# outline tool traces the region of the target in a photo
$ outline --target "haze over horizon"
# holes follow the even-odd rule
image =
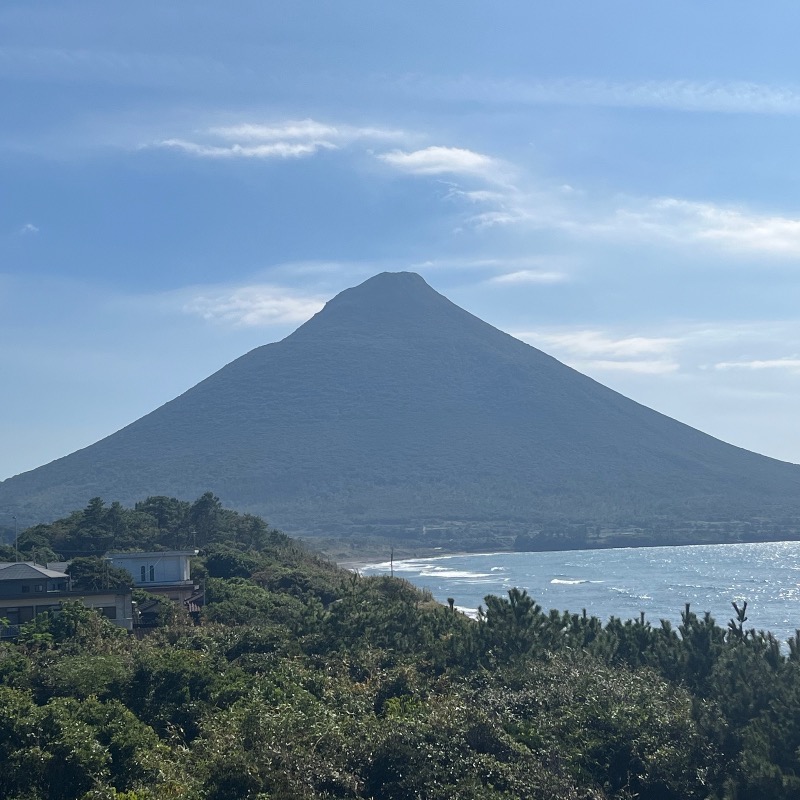
[[[776,1],[768,12],[744,3],[555,7],[518,2],[499,5],[410,3],[390,7],[363,2],[324,5],[299,2],[276,8],[245,1],[234,12],[217,4],[112,6],[83,0],[70,4],[9,1],[0,8],[0,97],[7,112],[0,123],[0,161],[5,179],[0,209],[0,481],[87,446],[158,407],[249,350],[288,335],[338,292],[380,271],[414,270],[461,307],[644,405],[733,444],[783,460],[800,463],[800,431],[795,421],[800,382],[800,323],[798,319],[800,222],[795,151],[800,113],[794,35],[800,21],[797,4]]]

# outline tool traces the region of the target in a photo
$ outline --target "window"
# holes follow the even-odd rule
[[[116,606],[105,606],[98,609],[105,618],[113,620],[117,618],[117,610]]]
[[[34,591],[37,592],[43,592],[44,590],[44,585],[42,584],[36,584],[34,587]]]
[[[141,581],[143,584],[146,580],[146,568],[143,564],[141,567]]]
[[[22,585],[21,588],[21,592],[24,593],[29,593],[30,591],[30,586],[28,585]]]
[[[155,582],[155,575],[154,566],[150,564],[149,571],[149,577],[151,582]]]

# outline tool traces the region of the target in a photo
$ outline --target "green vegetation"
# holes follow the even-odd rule
[[[23,626],[18,642],[0,644],[0,798],[11,800],[156,800],[278,800],[350,798],[450,800],[572,799],[731,800],[800,796],[800,632],[784,651],[772,635],[747,628],[746,606],[736,608],[727,628],[686,608],[679,626],[613,619],[604,624],[592,615],[542,610],[524,591],[512,590],[506,598],[488,596],[478,620],[470,620],[403,581],[387,577],[365,578],[343,571],[258,520],[223,511],[211,494],[190,505],[160,497],[130,511],[94,501],[83,511],[19,537],[31,546],[92,551],[88,524],[117,548],[137,531],[152,548],[203,539],[195,570],[208,589],[199,627],[177,615],[138,640],[80,605],[69,605],[55,618],[44,615]]]
[[[129,509],[116,502],[107,505],[100,497],[92,498],[86,507],[50,524],[35,525],[19,533],[19,551],[24,558],[36,558],[40,561],[67,558],[101,556],[109,551],[161,549],[175,549],[210,545],[231,546],[242,552],[288,541],[288,537],[268,528],[264,520],[249,514],[242,514],[223,508],[218,498],[208,491],[192,503],[162,496],[150,497]]]

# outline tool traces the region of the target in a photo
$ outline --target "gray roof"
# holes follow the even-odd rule
[[[0,568],[0,581],[27,579],[66,579],[69,577],[65,573],[52,570],[27,562],[16,563],[8,564]]]
[[[116,560],[149,558],[155,559],[174,556],[184,556],[193,557],[199,555],[199,550],[193,549],[191,550],[176,550],[154,551],[129,551],[115,552],[113,551],[106,553],[105,558],[112,561]]]

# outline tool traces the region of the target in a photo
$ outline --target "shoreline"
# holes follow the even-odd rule
[[[492,551],[456,551],[444,553],[440,552],[430,555],[419,555],[401,556],[394,559],[394,564],[410,561],[425,560],[425,561],[448,558],[468,556],[485,556],[497,554],[510,554],[520,551],[506,550],[494,550]],[[364,558],[341,561],[335,561],[337,566],[350,571],[358,571],[363,568],[372,567],[382,564],[389,564],[391,559],[383,558],[372,558],[365,556]]]
[[[435,552],[424,554],[399,555],[394,560],[395,564],[409,561],[442,559],[467,556],[518,555],[537,553],[574,553],[619,550],[670,548],[713,547],[725,545],[798,543],[799,538],[788,538],[786,539],[751,539],[685,543],[658,543],[618,544],[614,546],[524,550],[482,550]],[[342,560],[332,559],[336,565],[351,572],[381,564],[390,564],[390,558],[366,555],[362,558]]]

